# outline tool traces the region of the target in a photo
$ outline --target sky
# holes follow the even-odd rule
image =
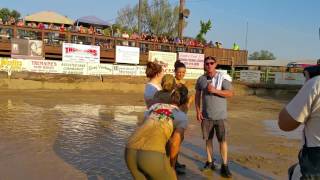
[[[213,23],[213,27],[206,36],[207,40],[218,41],[222,43],[224,48],[231,48],[234,42],[239,44],[241,49],[247,49],[250,55],[253,51],[267,50],[273,53],[278,60],[294,61],[305,60],[315,60],[320,58],[320,38],[319,34],[320,22],[320,0],[217,0],[186,0],[185,8],[190,10],[190,16],[186,20],[188,24],[184,31],[185,36],[195,37],[200,29],[200,20],[206,21],[210,19]],[[20,12],[24,16],[37,12],[46,10],[55,11],[68,17],[75,20],[79,17],[93,15],[110,22],[114,23],[118,10],[128,5],[132,6],[138,3],[138,0],[47,0],[29,0],[25,1],[17,0],[0,0],[0,8],[4,8],[14,9]],[[179,5],[179,0],[169,0],[170,4],[175,5]]]

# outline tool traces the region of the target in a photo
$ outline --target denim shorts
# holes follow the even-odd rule
[[[203,121],[202,119],[201,125],[203,137],[203,139],[208,140],[213,139],[214,135],[215,133],[218,141],[219,142],[224,142],[225,140],[226,135],[225,120],[216,120],[204,119]]]

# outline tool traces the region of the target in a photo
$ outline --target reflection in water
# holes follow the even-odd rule
[[[64,114],[62,115],[60,120],[61,124],[54,147],[54,151],[66,161],[87,174],[89,178],[96,178],[98,175],[107,179],[111,177],[122,179],[126,177],[130,177],[123,159],[123,153],[126,139],[134,129],[139,117],[135,115],[130,115],[131,112],[139,112],[145,109],[123,106],[116,106],[109,108],[102,106],[84,104],[64,108],[68,106],[58,106]],[[136,109],[141,109],[137,111]]]
[[[265,127],[266,125],[267,132],[273,135],[285,137],[289,139],[301,139],[302,134],[303,126],[299,126],[296,130],[289,132],[285,132],[280,129],[279,129],[278,125],[277,120],[265,120],[264,123]]]
[[[49,108],[45,108],[28,104],[21,101],[16,103],[8,98],[5,103],[0,103],[0,116],[1,120],[0,127],[0,138],[9,138],[16,137],[22,148],[20,152],[28,151],[32,154],[37,154],[37,149],[28,148],[22,145],[27,144],[32,141],[38,143],[44,142],[49,145],[41,148],[49,148],[42,151],[49,151],[53,148],[55,153],[66,162],[85,173],[89,179],[96,179],[99,177],[105,179],[128,179],[130,176],[124,161],[123,154],[125,143],[127,138],[135,128],[138,121],[138,117],[137,113],[143,114],[145,106],[112,106],[84,104],[59,104]],[[9,148],[1,148],[3,155],[14,150]]]

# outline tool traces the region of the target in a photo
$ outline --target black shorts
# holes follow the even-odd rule
[[[203,137],[203,139],[207,140],[212,139],[213,139],[215,131],[218,142],[224,142],[225,140],[226,135],[225,120],[214,120],[204,119],[203,121],[202,119],[201,125]]]

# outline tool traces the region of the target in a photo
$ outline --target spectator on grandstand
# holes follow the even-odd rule
[[[24,25],[24,21],[21,19],[19,19],[17,23],[18,28],[19,27],[23,27]]]
[[[93,26],[90,26],[88,30],[88,34],[93,34],[94,33],[94,29]]]
[[[60,31],[63,32],[65,31],[65,27],[63,23],[60,27]]]
[[[44,24],[40,22],[39,24],[38,22],[37,28],[41,30],[45,29],[45,28]]]

